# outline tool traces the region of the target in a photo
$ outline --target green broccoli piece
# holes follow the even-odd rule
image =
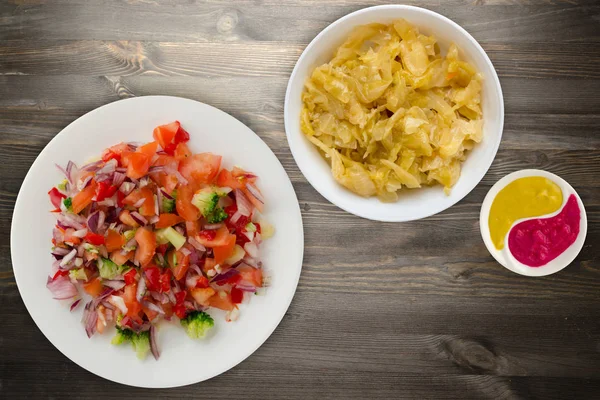
[[[126,328],[122,328],[117,325],[116,327],[117,333],[110,342],[114,345],[120,345],[127,342],[131,342],[133,348],[136,352],[137,357],[140,359],[145,359],[147,355],[150,351],[150,335],[149,331],[139,332],[141,333],[137,334],[131,330]]]
[[[168,199],[165,197],[163,197],[162,202],[162,211],[166,213],[172,213],[175,209],[175,199]]]
[[[215,187],[213,188],[206,188],[196,193],[192,199],[192,203],[201,213],[205,217],[209,223],[216,223],[221,222],[228,217],[227,213],[220,207],[218,207],[218,204],[220,197],[226,195],[227,193]]]
[[[98,262],[98,267],[101,278],[106,279],[113,279],[118,275],[122,274],[125,269],[128,269],[128,267],[120,266],[115,263],[109,259],[104,258],[100,258]]]
[[[200,311],[193,311],[188,313],[186,317],[180,321],[181,325],[185,328],[189,337],[193,339],[197,339],[204,338],[209,330],[214,326],[214,321],[212,317],[208,314],[204,312]]]
[[[228,215],[222,208],[217,208],[214,212],[207,217],[207,221],[212,224],[213,223],[219,223],[227,219]]]
[[[69,211],[72,211],[72,198],[70,197],[68,197],[63,200],[64,207]]]

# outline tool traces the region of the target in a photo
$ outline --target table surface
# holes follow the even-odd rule
[[[126,396],[159,396],[163,398],[393,398],[599,398],[600,388],[600,203],[600,4],[591,0],[545,0],[409,1],[446,15],[467,29],[485,48],[498,71],[505,96],[506,116],[503,140],[494,164],[479,186],[461,202],[441,214],[420,221],[405,223],[380,223],[361,219],[332,206],[307,183],[291,157],[284,134],[283,107],[286,82],[302,50],[318,32],[342,15],[381,1],[214,0],[210,1],[98,0],[5,0],[0,3],[0,178],[0,398],[120,398]],[[273,150],[289,174],[300,201],[305,229],[305,260],[296,296],[277,330],[255,354],[235,368],[207,382],[182,388],[153,391],[122,386],[99,378],[66,359],[38,330],[21,301],[12,272],[9,245],[10,222],[17,193],[30,165],[50,139],[73,120],[98,106],[124,98],[156,94],[180,96],[206,102],[231,114],[253,129]],[[587,242],[575,263],[556,275],[534,279],[513,274],[492,260],[479,236],[479,207],[490,186],[507,173],[524,168],[542,168],[560,175],[576,187],[587,209],[589,225]]]

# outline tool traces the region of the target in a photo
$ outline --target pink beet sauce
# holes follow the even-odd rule
[[[512,228],[509,234],[508,244],[510,252],[521,263],[531,267],[540,267],[555,259],[574,243],[579,233],[581,212],[575,195],[571,194],[566,204],[559,214],[550,218],[537,218],[521,222]]]

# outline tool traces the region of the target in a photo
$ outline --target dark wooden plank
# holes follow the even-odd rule
[[[308,42],[321,30],[335,20],[351,12],[365,7],[359,4],[307,6],[292,4],[279,6],[273,3],[266,5],[248,2],[236,6],[230,2],[219,1],[206,4],[195,2],[165,2],[105,0],[91,2],[81,0],[67,4],[30,2],[21,1],[16,4],[6,4],[2,7],[3,23],[0,27],[0,37],[7,39],[71,39],[120,40],[183,41],[281,41],[283,37],[288,41]],[[431,2],[429,8],[449,17],[461,25],[477,39],[486,42],[535,42],[552,41],[597,42],[600,38],[596,18],[600,10],[597,4],[579,6],[549,5],[542,6],[520,5],[466,5],[461,7],[451,4]],[[168,20],[168,29],[163,28]]]
[[[9,40],[0,43],[0,75],[84,75],[125,76],[143,74],[175,76],[179,75],[208,77],[257,76],[288,76],[306,44],[271,42],[198,42],[194,43],[119,41],[76,41],[70,40],[40,41]],[[577,43],[561,42],[517,43],[502,44],[483,42],[482,45],[490,57],[501,77],[587,79],[600,78],[600,43]]]

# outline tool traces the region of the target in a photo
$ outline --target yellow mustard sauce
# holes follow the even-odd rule
[[[488,221],[491,238],[496,248],[500,250],[504,248],[504,240],[506,235],[513,224],[517,220],[523,218],[537,217],[555,212],[561,207],[563,200],[562,192],[559,186],[549,179],[542,177],[526,177],[515,180],[499,191],[494,200],[491,207]]]

